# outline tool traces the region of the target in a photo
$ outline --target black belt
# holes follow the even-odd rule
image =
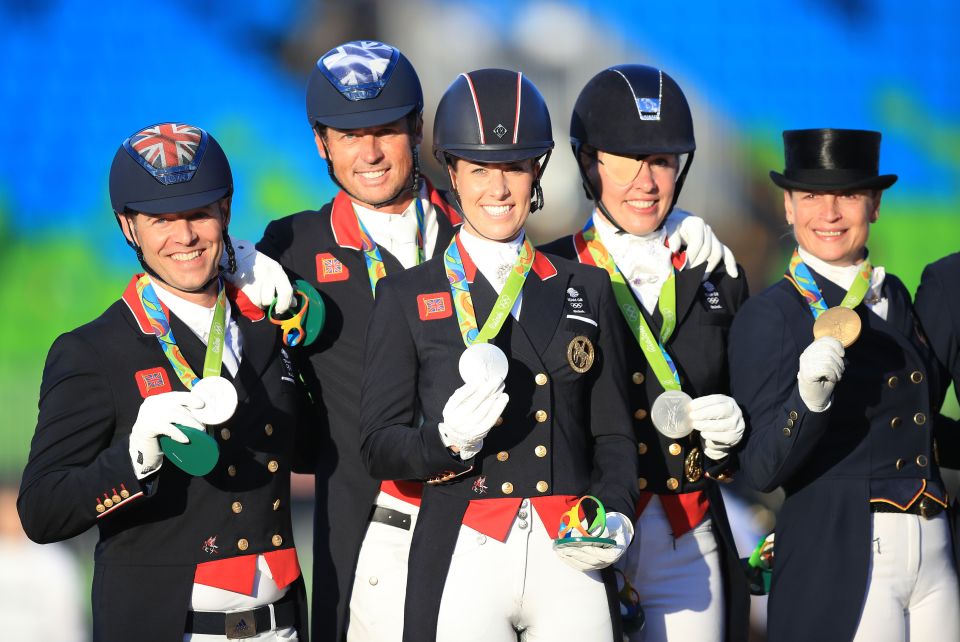
[[[402,512],[378,505],[375,506],[369,521],[377,522],[400,528],[406,530],[410,529],[412,520],[410,515]]]
[[[927,497],[924,497],[909,506],[905,510],[884,501],[875,501],[871,502],[871,512],[878,513],[913,514],[921,516],[927,519],[932,519],[942,512],[944,508],[941,504]]]
[[[226,613],[220,612],[188,611],[185,628],[186,633],[210,635],[225,635],[227,639],[240,639],[249,638],[274,628],[271,618],[269,605],[264,605],[250,610]],[[279,629],[297,626],[296,603],[292,596],[292,590],[288,594],[273,604],[275,625]]]

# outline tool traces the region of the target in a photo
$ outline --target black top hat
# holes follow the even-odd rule
[[[771,171],[770,176],[775,184],[787,190],[820,191],[875,189],[884,190],[897,181],[897,174],[878,175],[881,133],[873,131],[842,129],[803,129],[783,131],[785,163],[786,167],[783,174]]]

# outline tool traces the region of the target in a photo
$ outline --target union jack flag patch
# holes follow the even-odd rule
[[[161,367],[138,371],[135,373],[134,377],[142,397],[144,398],[165,392],[170,392],[172,388],[165,370]]]
[[[131,136],[124,143],[124,148],[135,160],[155,178],[163,184],[174,184],[191,180],[203,156],[207,142],[207,133],[196,126],[177,123],[162,123],[142,130]]]
[[[316,254],[317,281],[322,282],[331,282],[347,280],[349,277],[349,269],[338,259],[329,253]]]
[[[424,321],[444,318],[452,316],[452,307],[450,293],[446,292],[440,292],[436,293],[417,295],[419,318]]]

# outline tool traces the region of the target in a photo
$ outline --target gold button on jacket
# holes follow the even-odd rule
[[[501,487],[503,494],[512,494],[512,493],[514,489],[513,484],[509,482],[504,482]]]
[[[631,377],[634,384],[639,385],[643,383],[645,379],[644,373],[638,372],[634,372]]]
[[[275,460],[270,460],[268,463],[267,467],[269,471],[273,473],[277,472],[279,468],[279,463]]]
[[[647,487],[648,483],[647,479],[646,479],[642,477],[638,478],[638,489],[643,490]]]
[[[672,478],[672,477],[667,480],[666,485],[669,490],[676,490],[679,486],[679,482],[676,478]]]
[[[498,461],[503,462],[507,461],[509,458],[509,453],[505,451],[500,451],[497,455],[496,457]]]
[[[538,410],[535,414],[536,421],[542,423],[546,421],[548,416],[546,410]]]
[[[682,447],[677,443],[671,443],[668,449],[670,454],[675,456],[680,455],[682,451]]]
[[[231,509],[233,512],[238,514],[242,512],[243,508],[243,507],[241,503],[242,502],[236,501],[231,504]]]
[[[242,538],[237,541],[237,546],[239,550],[244,551],[248,549],[249,547],[249,543],[247,539],[243,538]]]
[[[547,448],[543,445],[538,445],[535,449],[535,455],[541,458],[545,457],[547,453]]]
[[[547,492],[547,491],[549,487],[547,482],[542,480],[537,482],[536,487],[539,492],[543,493]]]
[[[283,539],[281,535],[277,534],[272,537],[271,541],[274,546],[277,547],[281,546],[283,542]]]
[[[538,373],[535,377],[535,381],[537,385],[543,386],[548,382],[548,378],[546,374],[542,373]]]

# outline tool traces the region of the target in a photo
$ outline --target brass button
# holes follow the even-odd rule
[[[547,482],[542,480],[537,482],[536,487],[537,491],[543,493],[547,492],[549,486]]]
[[[637,409],[634,413],[634,418],[638,420],[642,420],[646,418],[648,413],[647,414],[647,410],[640,408],[642,409]]]
[[[231,431],[227,428],[222,428],[220,431],[221,438],[225,441],[230,439],[231,437]]]
[[[666,482],[666,487],[670,490],[676,490],[679,486],[679,481],[675,478],[670,477]]]
[[[888,379],[887,383],[889,388],[895,388],[898,386],[899,380],[897,376],[890,376]]]
[[[237,473],[237,469],[236,466],[231,464],[227,468],[227,474],[231,477],[235,477]]]
[[[496,456],[497,460],[501,462],[506,462],[509,458],[509,453],[506,451],[500,451]]]
[[[96,506],[96,512],[101,513],[105,511],[106,509],[105,505],[99,502]]]
[[[272,507],[274,511],[278,511],[280,509],[281,503],[280,499],[277,499],[273,502]]]
[[[785,426],[782,430],[783,435],[786,437],[790,437],[792,433],[792,431],[790,427],[789,426]]]
[[[904,459],[900,458],[896,460],[895,466],[898,471],[902,470],[906,463]]]
[[[113,506],[113,501],[109,498],[107,498],[103,500],[103,505],[107,508],[109,508]]]
[[[788,418],[795,421],[797,420],[799,416],[797,412],[798,411],[793,410],[788,413]]]
[[[915,460],[918,466],[922,467],[926,467],[928,463],[928,459],[925,455],[921,454],[917,456]]]
[[[634,384],[640,385],[645,381],[645,377],[643,373],[639,372],[634,372],[631,377]]]
[[[675,442],[671,443],[668,449],[670,454],[676,456],[681,454],[682,450],[681,446]]]
[[[915,371],[910,374],[910,380],[915,384],[920,384],[923,380],[923,374],[919,371]]]
[[[279,468],[279,463],[275,460],[270,460],[267,465],[268,470],[272,473],[273,473],[277,472]]]
[[[249,547],[249,543],[247,539],[243,538],[242,538],[237,541],[237,546],[239,550],[244,551],[248,549]]]
[[[501,416],[497,418],[495,422],[495,426],[501,426],[504,422],[504,420],[502,416]]]
[[[271,539],[272,544],[276,547],[278,547],[282,545],[283,541],[283,539],[281,535],[277,534],[275,534]]]
[[[125,499],[129,497],[130,495],[129,491],[125,489],[121,489],[120,494],[121,498]]]
[[[890,423],[890,427],[896,429],[894,428],[898,428],[901,425],[902,421],[900,417],[896,416],[891,419]]]
[[[503,494],[512,494],[514,487],[513,489],[513,484],[509,482],[504,482],[501,487],[501,490]]]
[[[643,442],[639,442],[638,445],[638,453],[639,455],[643,455],[647,453],[648,451],[648,446]]]
[[[542,458],[546,456],[547,452],[547,448],[543,445],[536,446],[534,451],[536,456]]]
[[[116,504],[120,503],[121,499],[120,495],[114,494],[111,498],[114,504]]]
[[[268,423],[264,426],[264,429],[265,433],[268,437],[272,435],[274,431],[272,424]]]
[[[542,423],[546,421],[548,416],[546,411],[542,410],[538,410],[535,414],[536,421]]]
[[[920,426],[926,424],[926,417],[923,412],[919,412],[915,414],[913,419],[916,425]]]
[[[791,419],[788,418],[786,421],[786,426],[792,428],[795,424],[795,420]]]
[[[231,508],[234,513],[239,514],[243,509],[241,502],[237,501],[236,501],[231,504]]]
[[[542,373],[538,373],[535,377],[535,381],[537,385],[543,386],[548,382],[548,378],[546,374]]]
[[[643,490],[647,487],[648,483],[648,482],[646,478],[642,477],[638,478],[638,489]]]

